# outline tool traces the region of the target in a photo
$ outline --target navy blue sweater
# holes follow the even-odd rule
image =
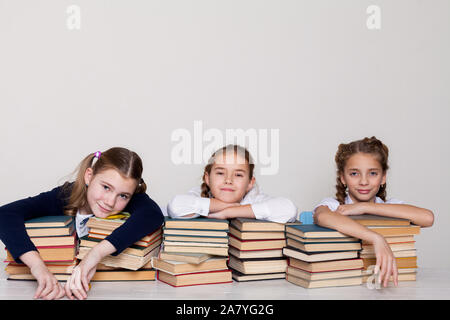
[[[64,215],[63,209],[67,202],[71,188],[63,194],[63,189],[61,185],[50,191],[41,193],[36,196],[18,200],[0,207],[0,238],[16,262],[21,263],[20,256],[28,251],[37,250],[26,232],[24,222],[29,219],[43,216]],[[105,238],[117,249],[112,255],[117,255],[135,242],[154,231],[162,225],[164,221],[164,217],[159,206],[146,194],[134,194],[124,210],[123,211],[131,213],[131,215],[124,224],[115,230]]]

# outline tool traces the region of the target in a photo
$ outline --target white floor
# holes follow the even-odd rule
[[[310,299],[349,300],[366,299],[364,300],[383,299],[389,300],[402,299],[408,300],[417,299],[421,300],[436,299],[450,299],[450,270],[424,269],[419,269],[416,282],[400,282],[398,287],[391,286],[386,288],[376,289],[369,289],[366,285],[347,287],[342,287],[315,289],[306,289],[292,284],[284,280],[277,280],[250,282],[234,282],[230,284],[208,285],[175,288],[158,281],[132,282],[92,282],[92,288],[87,299],[131,299],[136,300],[145,299],[154,300],[158,299],[169,300],[282,300],[306,300]],[[36,281],[18,281],[6,280],[7,275],[4,270],[5,264],[0,261],[0,300],[27,300],[32,298],[36,288]]]

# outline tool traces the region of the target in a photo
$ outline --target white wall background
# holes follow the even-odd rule
[[[448,248],[450,244],[449,166],[450,72],[450,2],[443,0],[366,1],[230,0],[63,1],[1,0],[0,5],[0,170],[0,205],[48,190],[63,182],[87,153],[115,146],[124,146],[137,152],[144,159],[144,178],[149,186],[148,194],[163,207],[176,194],[185,192],[200,182],[203,165],[174,165],[171,160],[171,132],[183,127],[193,133],[194,120],[201,120],[205,129],[280,129],[280,173],[270,176],[256,176],[265,193],[290,197],[301,211],[310,210],[322,198],[334,195],[335,172],[334,155],[339,143],[375,135],[390,147],[390,170],[388,174],[388,195],[434,211],[437,220],[432,228],[422,230],[417,242],[420,267],[450,267]],[[374,4],[381,8],[381,30],[369,30],[366,25],[368,6]],[[66,11],[71,4],[81,8],[81,30],[69,30],[66,24],[69,16]]]

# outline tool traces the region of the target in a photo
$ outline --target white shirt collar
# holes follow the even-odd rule
[[[345,199],[345,204],[353,204],[353,202],[350,196],[348,194]],[[375,203],[384,203],[384,202],[381,198],[377,197],[375,199]]]

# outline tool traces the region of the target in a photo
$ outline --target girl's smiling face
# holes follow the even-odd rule
[[[244,197],[247,192],[251,190],[255,182],[255,177],[250,178],[249,165],[242,156],[233,151],[229,151],[226,153],[219,153],[216,157],[213,165],[209,174],[205,171],[205,182],[209,187],[213,197],[224,202],[231,203],[239,203]]]
[[[344,173],[340,176],[341,182],[348,187],[348,193],[353,202],[374,202],[381,185],[386,183],[386,174],[382,169],[381,165],[376,156],[372,155],[373,154],[359,152],[351,156],[347,161],[344,169]]]
[[[85,182],[88,186],[87,191],[87,200],[88,208],[85,208],[84,213],[91,213],[100,218],[105,218],[124,209],[130,200],[137,186],[137,180],[130,178],[126,178],[113,169],[106,169],[94,175],[92,169],[88,168],[85,173]]]

